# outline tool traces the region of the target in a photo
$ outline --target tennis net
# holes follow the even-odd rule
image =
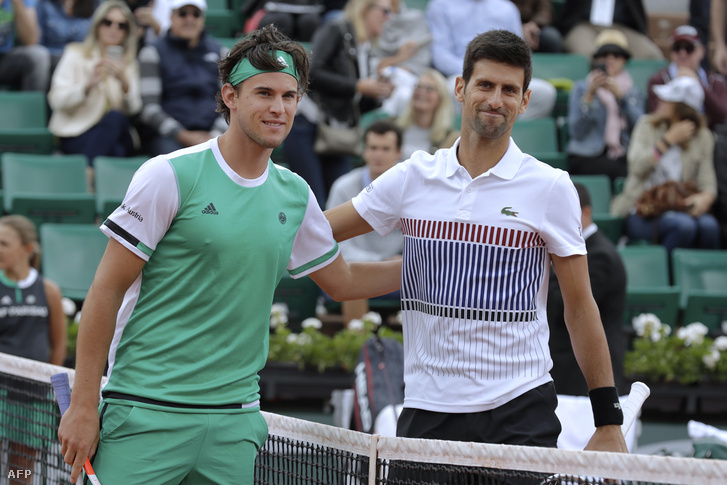
[[[280,415],[263,412],[269,428],[269,436],[256,461],[255,485],[428,485],[435,484],[468,485],[641,485],[727,485],[727,462],[718,460],[549,449],[530,447],[398,438],[371,435]],[[66,484],[71,469],[63,461],[55,433],[60,417],[50,383],[50,375],[67,371],[72,385],[73,370],[0,354],[0,434],[2,441],[0,484]]]

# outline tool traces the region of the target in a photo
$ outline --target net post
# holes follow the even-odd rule
[[[370,441],[369,456],[369,467],[368,476],[369,474],[368,483],[370,485],[376,485],[376,477],[378,476],[377,469],[378,447],[378,441],[381,436],[377,434],[373,434]]]

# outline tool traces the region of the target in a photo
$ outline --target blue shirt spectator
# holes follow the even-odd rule
[[[523,34],[520,14],[516,6],[508,0],[430,0],[426,12],[427,19],[432,35],[432,59],[434,67],[447,76],[458,75],[462,73],[462,65],[468,43],[477,35],[487,30],[504,29],[514,33],[522,38]]]
[[[59,58],[66,44],[73,42],[82,42],[87,34],[90,24],[90,20],[97,5],[96,0],[75,0],[67,8],[65,3],[58,0],[39,0],[37,6],[38,21],[41,29],[41,44],[47,48],[53,57]]]

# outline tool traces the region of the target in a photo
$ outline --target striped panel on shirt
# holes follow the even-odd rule
[[[402,309],[410,312],[412,348],[415,352],[407,356],[407,365],[434,375],[468,377],[479,379],[505,379],[529,374],[542,375],[537,363],[541,362],[543,349],[536,343],[541,324],[537,320],[537,300],[548,255],[544,240],[535,232],[501,227],[446,221],[402,219],[401,225],[405,240],[402,286]]]

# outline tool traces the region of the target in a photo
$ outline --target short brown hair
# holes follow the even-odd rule
[[[251,33],[236,43],[227,56],[218,62],[219,76],[222,84],[228,83],[230,75],[239,61],[243,58],[247,57],[254,68],[267,71],[278,71],[286,67],[270,55],[272,51],[277,50],[287,52],[293,59],[295,69],[298,75],[298,90],[301,95],[306,92],[309,82],[309,61],[304,47],[298,42],[291,40],[281,32],[272,24]],[[217,107],[216,112],[221,113],[228,123],[230,119],[230,111],[223,101],[220,91],[216,95]]]
[[[532,53],[526,42],[514,33],[504,30],[490,30],[477,36],[468,44],[465,56],[462,76],[466,85],[474,72],[474,66],[477,61],[484,59],[523,68],[524,74],[523,93],[527,90],[532,77]]]

